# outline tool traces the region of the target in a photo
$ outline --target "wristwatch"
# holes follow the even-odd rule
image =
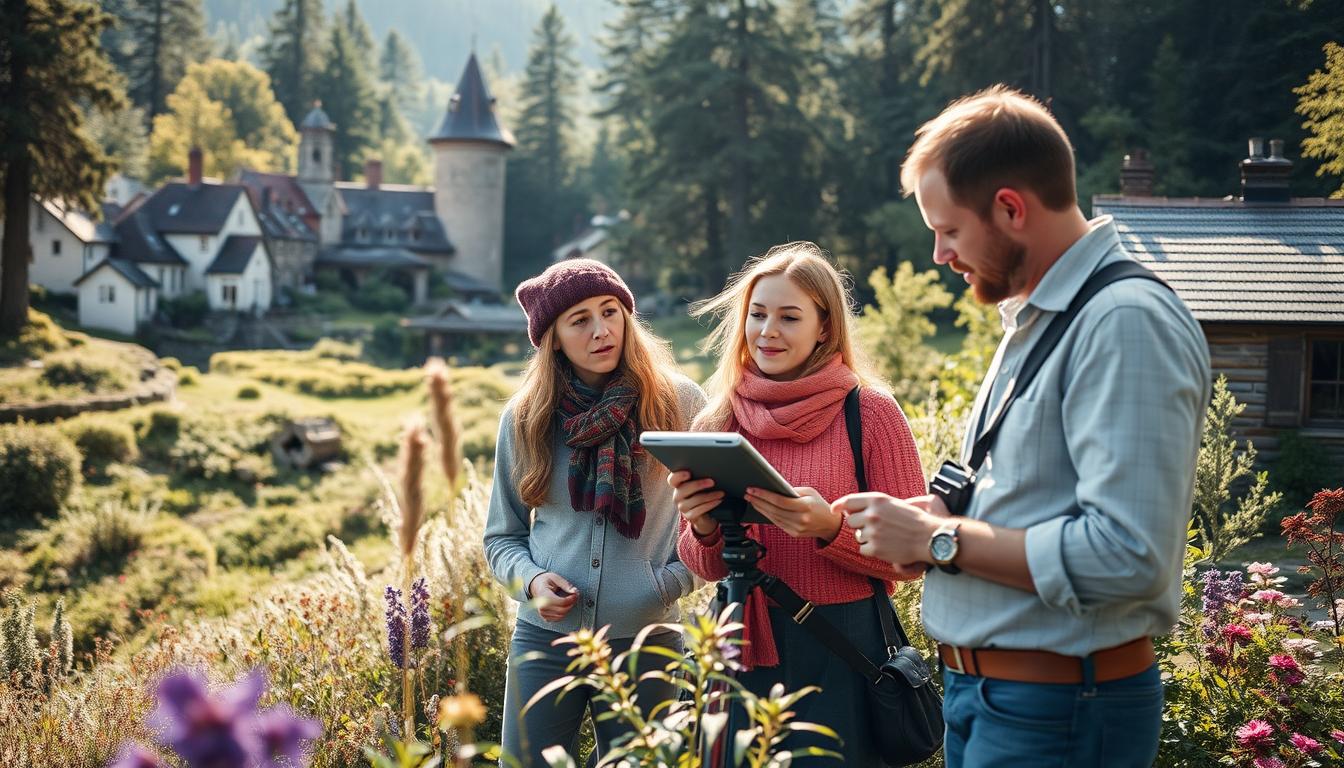
[[[961,569],[953,563],[959,551],[959,542],[958,529],[962,523],[958,521],[943,525],[932,534],[929,544],[929,550],[931,558],[936,566],[945,573],[952,574],[958,574]]]

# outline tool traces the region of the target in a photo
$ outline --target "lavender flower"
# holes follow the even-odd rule
[[[415,581],[412,588],[410,609],[411,617],[411,648],[416,649],[423,649],[427,647],[431,631],[431,621],[429,603],[430,597],[425,578],[421,577]]]
[[[406,612],[400,591],[388,585],[385,590],[385,599],[387,604],[385,614],[388,643],[388,652],[390,660],[399,669],[404,669],[406,659],[405,626]]]
[[[257,768],[288,768],[305,764],[304,742],[318,738],[322,733],[322,727],[317,721],[296,716],[288,706],[278,705],[257,716],[256,729],[263,746],[263,757]]]
[[[164,768],[163,764],[156,755],[138,744],[128,741],[122,745],[113,761],[106,768]]]
[[[1242,598],[1243,574],[1239,571],[1235,571],[1223,573],[1215,569],[1206,572],[1203,576],[1204,587],[1203,594],[1203,610],[1206,616],[1213,617],[1224,607],[1235,603]]]
[[[208,695],[205,680],[196,673],[185,672],[167,676],[158,687],[159,706],[149,718],[150,728],[160,733],[159,741],[177,752],[191,768],[230,768],[247,764],[260,752],[261,744],[255,731],[249,727],[265,685],[264,674],[254,670],[215,699]]]

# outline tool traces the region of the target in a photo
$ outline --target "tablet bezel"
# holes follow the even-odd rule
[[[715,488],[724,491],[727,496],[741,499],[746,487],[759,487],[793,498],[799,497],[792,486],[741,434],[733,432],[693,432],[651,431],[641,434],[639,443],[671,471],[690,471],[693,478],[711,478],[715,480]],[[723,465],[725,461],[740,462],[735,471],[726,480],[723,474],[715,476],[712,469]]]

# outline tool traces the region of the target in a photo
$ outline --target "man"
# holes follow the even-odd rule
[[[857,532],[862,553],[900,564],[935,564],[926,578],[922,612],[926,631],[938,641],[945,672],[946,763],[950,766],[1151,766],[1157,752],[1163,698],[1151,637],[1168,631],[1177,619],[1182,561],[1202,421],[1210,390],[1208,351],[1200,328],[1180,299],[1158,281],[1125,278],[1102,289],[1082,309],[1027,387],[1017,392],[985,459],[964,517],[950,517],[943,500],[930,496],[899,500],[880,494],[856,494],[834,502]],[[902,169],[903,187],[915,194],[925,222],[935,233],[935,260],[964,276],[978,301],[998,303],[1006,331],[972,411],[963,458],[1049,322],[1067,307],[1089,276],[1107,264],[1129,259],[1108,216],[1088,221],[1077,206],[1072,146],[1058,123],[1038,101],[999,85],[961,100],[921,127]]]

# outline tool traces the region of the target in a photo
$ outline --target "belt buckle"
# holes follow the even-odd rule
[[[950,645],[951,654],[954,658],[956,663],[955,667],[949,666],[945,660],[944,666],[960,674],[967,674],[961,652],[960,646]]]

